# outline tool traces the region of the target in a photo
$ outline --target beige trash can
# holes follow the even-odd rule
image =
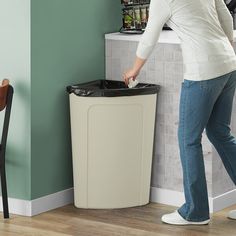
[[[67,87],[67,90],[70,94],[70,108],[71,126],[72,144],[73,164],[74,196],[75,206],[79,208],[107,209],[110,208],[123,208],[143,205],[149,203],[151,172],[152,159],[157,96],[159,89],[159,85],[147,84],[140,83],[134,88],[130,89],[125,87],[124,83],[120,81],[102,80],[97,80],[91,82]]]

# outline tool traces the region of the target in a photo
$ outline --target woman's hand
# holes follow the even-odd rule
[[[135,80],[139,73],[139,71],[136,71],[136,70],[132,68],[133,69],[130,69],[124,73],[123,78],[124,81],[125,83],[127,87],[129,83],[130,78],[131,79]]]
[[[146,59],[143,59],[136,56],[136,58],[134,62],[134,65],[132,69],[130,69],[124,73],[123,78],[124,81],[126,85],[127,87],[129,83],[129,79],[131,79],[131,77],[134,81],[135,80],[139,73],[146,61]]]

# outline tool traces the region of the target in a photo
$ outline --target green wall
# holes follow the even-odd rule
[[[121,25],[120,4],[120,0],[31,0],[31,98],[31,120],[32,124],[31,137],[31,199],[33,199],[73,187],[71,152],[69,114],[68,96],[65,91],[66,86],[70,84],[83,82],[101,78],[105,78],[105,61],[104,34],[110,32],[118,31]]]
[[[31,116],[30,103],[31,99],[30,76],[30,0],[13,0],[9,1],[0,1],[0,79],[9,78],[11,83],[14,87],[15,91],[13,99],[12,110],[10,122],[8,139],[6,151],[6,170],[7,178],[8,196],[12,198],[30,200],[31,196],[31,188],[30,178],[31,172],[31,140],[30,133],[31,125],[30,120]],[[2,134],[2,124],[4,117],[4,111],[0,113],[0,134]]]

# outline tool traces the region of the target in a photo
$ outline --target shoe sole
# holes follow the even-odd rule
[[[174,225],[208,225],[210,221],[211,220],[208,220],[200,222],[191,222],[189,221],[180,223],[174,222],[166,222],[162,220],[162,222],[167,224]]]

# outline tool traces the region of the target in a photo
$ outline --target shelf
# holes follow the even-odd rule
[[[144,5],[148,6],[151,4],[148,3],[139,4],[141,3],[135,3],[137,4],[121,4],[125,7],[129,7],[142,6],[146,6]]]

